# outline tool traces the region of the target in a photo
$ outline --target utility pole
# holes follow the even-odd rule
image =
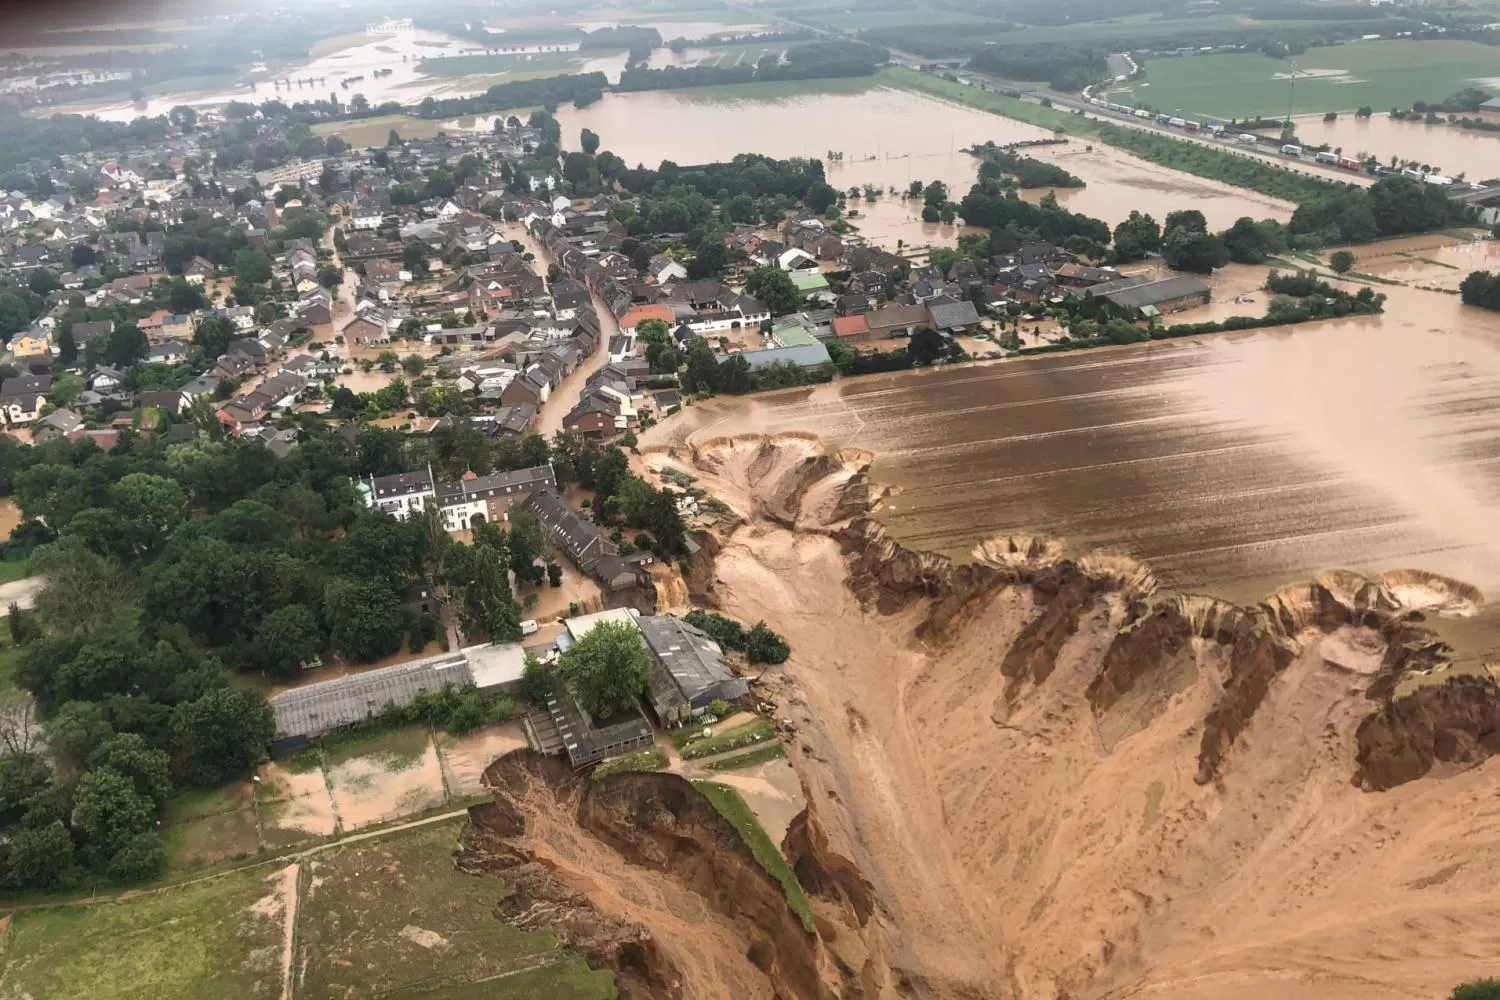
[[[1289,92],[1287,112],[1284,122],[1283,134],[1291,124],[1294,95],[1295,81],[1297,75],[1298,69],[1297,65],[1294,61],[1290,61],[1291,71],[1289,83]]]

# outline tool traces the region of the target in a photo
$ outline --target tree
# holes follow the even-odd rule
[[[511,569],[518,581],[539,585],[542,580],[543,568],[535,564],[544,552],[544,536],[539,520],[528,510],[521,508],[510,511],[511,525],[508,537],[509,560]]]
[[[1116,226],[1113,233],[1115,258],[1119,263],[1142,259],[1149,253],[1157,251],[1161,244],[1161,230],[1151,216],[1132,210],[1128,218]]]
[[[1330,266],[1336,273],[1343,274],[1349,272],[1354,267],[1355,257],[1352,252],[1344,250],[1334,252],[1330,259]]]
[[[642,643],[639,628],[628,622],[603,622],[596,625],[558,658],[558,672],[570,685],[580,705],[598,720],[608,719],[632,709],[645,689],[651,668],[651,662]]]
[[[591,156],[597,153],[600,143],[600,136],[587,128],[582,128],[580,136],[580,145],[584,154]]]
[[[150,746],[142,735],[132,732],[122,732],[112,736],[99,745],[89,757],[89,769],[108,768],[131,779],[136,791],[150,799],[159,811],[165,808],[171,789],[168,754],[164,751]]]
[[[1461,299],[1463,303],[1490,309],[1500,310],[1500,275],[1485,271],[1473,271],[1460,284]]]
[[[1186,229],[1195,233],[1208,233],[1206,218],[1200,211],[1193,209],[1175,211],[1168,213],[1162,227],[1163,233],[1175,229]]]
[[[173,312],[179,314],[191,313],[204,308],[207,304],[200,288],[183,280],[179,279],[172,282],[169,294],[168,305]]]
[[[314,613],[306,605],[294,604],[276,610],[265,616],[256,633],[252,656],[264,673],[271,677],[288,679],[297,677],[304,664],[310,661],[321,652],[325,640]]]
[[[246,247],[235,254],[232,270],[236,282],[248,285],[264,284],[270,282],[272,275],[272,267],[270,258],[264,250],[256,247]]]
[[[194,333],[193,342],[202,348],[208,358],[218,358],[226,351],[230,342],[237,338],[238,332],[233,322],[225,317],[211,316],[203,319],[198,325]]]
[[[197,784],[216,785],[245,773],[264,756],[275,733],[275,724],[270,704],[257,692],[224,687],[207,692],[196,700],[177,705],[172,723],[176,745],[187,756],[190,776]]]
[[[689,278],[695,280],[715,277],[721,273],[729,261],[728,249],[721,236],[716,233],[711,233],[703,238],[698,245],[694,259],[688,265]]]
[[[94,866],[103,869],[139,835],[154,829],[157,813],[150,799],[137,791],[131,779],[109,768],[102,768],[84,773],[75,790],[75,817],[85,836],[85,854]]]
[[[533,655],[528,653],[525,657],[522,676],[517,692],[520,698],[535,707],[544,708],[547,701],[553,694],[552,673],[544,664]]]
[[[947,343],[942,336],[930,327],[922,326],[913,333],[908,344],[907,351],[917,365],[928,365],[942,355]]]
[[[1229,255],[1223,241],[1214,235],[1198,232],[1185,228],[1169,229],[1163,239],[1163,257],[1170,268],[1208,275],[1216,268],[1228,263]]]
[[[745,292],[767,306],[774,317],[794,312],[801,306],[801,296],[790,276],[778,267],[772,265],[755,269],[749,276],[745,285]]]
[[[371,662],[398,650],[405,632],[400,605],[386,582],[359,579],[339,578],[329,583],[325,590],[324,601],[332,645],[343,656],[352,660]]]
[[[317,283],[323,287],[331,290],[339,287],[343,280],[343,272],[341,268],[331,264],[324,264],[317,269],[316,276]]]
[[[407,374],[413,378],[417,378],[424,372],[427,362],[422,356],[412,353],[402,358],[400,363],[402,368]]]
[[[60,705],[45,726],[47,741],[60,766],[78,768],[91,756],[94,751],[113,735],[113,730],[101,705],[93,701],[69,700]]]
[[[187,511],[187,497],[179,483],[172,478],[144,473],[131,473],[121,478],[111,491],[116,511],[136,529],[143,544],[148,550],[154,550],[183,519]]]
[[[11,833],[8,870],[6,880],[9,887],[20,890],[48,889],[65,880],[74,867],[74,845],[68,830],[59,822],[55,821],[38,828],[21,828]]]

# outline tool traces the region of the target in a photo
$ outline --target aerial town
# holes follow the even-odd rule
[[[1490,916],[1500,892],[1500,821],[1491,816],[1500,750],[1497,496],[1500,362],[1499,32],[1482,0],[1191,4],[888,2],[650,0],[633,9],[443,1],[421,13],[371,1],[104,23],[67,12],[16,26],[0,65],[0,922],[0,1000],[474,1000],[985,1000],[1500,998]]]

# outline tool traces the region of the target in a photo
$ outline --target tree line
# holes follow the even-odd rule
[[[629,66],[622,71],[620,82],[615,89],[622,91],[677,89],[702,86],[874,75],[888,60],[888,53],[884,49],[858,42],[823,41],[791,47],[784,54],[766,53],[755,65],[741,64],[725,67],[703,65],[690,67],[665,66],[659,70],[642,65]]]

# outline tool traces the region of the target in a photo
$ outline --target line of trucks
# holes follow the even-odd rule
[[[1276,139],[1251,133],[1233,134],[1216,122],[1205,125],[1196,121],[1162,114],[1153,115],[1144,109],[1136,109],[1086,95],[1083,100],[1099,109],[1122,117],[1152,120],[1159,126],[1178,129],[1188,134],[1204,135],[1218,140],[1250,146],[1263,145],[1276,145]],[[1366,170],[1366,164],[1360,160],[1320,150],[1312,156],[1315,161],[1342,169],[1358,172]],[[1281,144],[1278,151],[1284,156],[1301,159],[1306,157],[1303,147],[1293,144]]]

